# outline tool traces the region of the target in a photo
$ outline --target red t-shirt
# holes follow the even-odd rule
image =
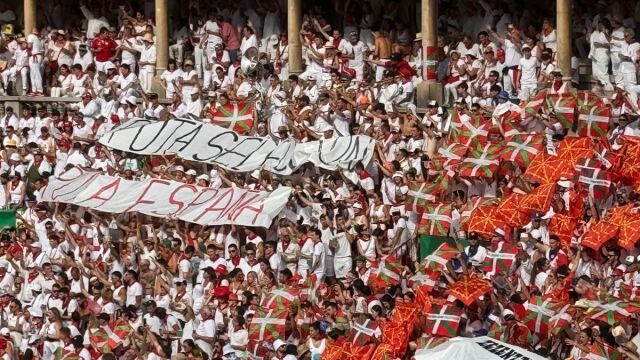
[[[104,62],[108,61],[113,56],[114,50],[117,46],[116,42],[110,38],[103,39],[99,38],[95,38],[91,44],[92,51],[94,52],[95,60],[99,62]]]

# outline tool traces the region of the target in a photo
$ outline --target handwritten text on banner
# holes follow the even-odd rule
[[[272,192],[252,191],[236,188],[222,188],[218,190],[193,186],[178,182],[161,179],[151,179],[144,181],[132,181],[100,174],[96,172],[88,172],[78,168],[72,168],[47,185],[42,194],[42,201],[69,203],[111,213],[136,212],[159,217],[175,217],[185,221],[205,225],[215,225],[230,224],[250,226],[268,227],[284,207],[291,193],[291,188],[281,187]]]
[[[217,164],[225,169],[241,172],[247,172],[264,167],[265,170],[282,175],[289,175],[305,163],[310,162],[321,168],[330,170],[343,169],[352,170],[356,163],[360,161],[367,165],[373,157],[374,140],[367,136],[338,137],[327,140],[299,143],[289,140],[277,144],[269,137],[261,137],[241,136],[232,131],[218,126],[189,119],[173,119],[165,122],[143,119],[134,119],[104,135],[99,141],[105,146],[123,151],[146,155],[177,155],[187,160]]]

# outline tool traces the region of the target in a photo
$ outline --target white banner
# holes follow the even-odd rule
[[[102,144],[110,148],[143,155],[177,155],[186,160],[216,164],[228,170],[240,172],[248,172],[262,168],[275,174],[289,175],[305,163],[310,162],[321,168],[332,170],[341,169],[352,170],[357,162],[362,162],[366,167],[373,157],[375,143],[373,139],[363,135],[344,137],[337,137],[333,139],[303,143],[297,143],[291,140],[276,144],[271,137],[261,137],[241,136],[233,131],[218,126],[189,119],[174,119],[167,121],[159,121],[144,119],[134,119],[104,135],[100,140]]]
[[[443,360],[462,359],[485,360],[545,360],[545,358],[522,348],[512,345],[484,336],[483,337],[469,338],[456,337],[451,339],[447,342],[430,349],[423,349],[415,351],[415,360]]]
[[[291,187],[281,187],[272,192],[252,191],[236,188],[222,188],[218,190],[200,187],[163,179],[151,179],[144,181],[132,181],[83,170],[79,168],[73,168],[59,176],[45,187],[42,194],[42,201],[69,203],[110,213],[137,212],[158,217],[173,217],[189,222],[206,225],[232,224],[250,226],[269,227],[274,219],[284,207],[291,193]]]

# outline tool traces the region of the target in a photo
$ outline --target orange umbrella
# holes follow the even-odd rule
[[[619,231],[619,227],[615,225],[609,223],[605,221],[601,221],[593,225],[589,229],[583,238],[581,244],[594,250],[598,251],[602,246],[606,242],[617,235]]]
[[[625,249],[629,251],[633,248],[638,240],[640,240],[640,232],[637,230],[640,229],[640,215],[631,215],[623,219],[619,224],[619,235],[618,244]]]
[[[478,277],[464,276],[455,283],[447,290],[449,295],[461,301],[468,306],[472,304],[478,297],[490,292],[492,288],[491,284],[487,281]]]

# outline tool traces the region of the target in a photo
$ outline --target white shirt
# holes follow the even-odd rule
[[[31,54],[34,55],[43,55],[44,53],[44,48],[42,40],[37,35],[33,34],[29,34],[27,37],[27,41],[31,46]]]
[[[341,50],[345,55],[349,56],[353,54],[355,59],[349,59],[348,63],[350,67],[358,67],[363,65],[364,61],[364,54],[368,49],[366,45],[362,41],[358,41],[355,45],[350,42],[345,42],[343,46],[341,43],[342,48]]]
[[[143,290],[142,286],[139,282],[135,282],[130,286],[127,287],[126,294],[126,306],[132,305],[136,305],[137,307],[136,298],[138,296],[143,296]]]
[[[521,84],[537,84],[537,76],[536,72],[538,65],[538,59],[532,56],[528,59],[523,56],[520,60],[520,69],[522,73],[521,78]]]

